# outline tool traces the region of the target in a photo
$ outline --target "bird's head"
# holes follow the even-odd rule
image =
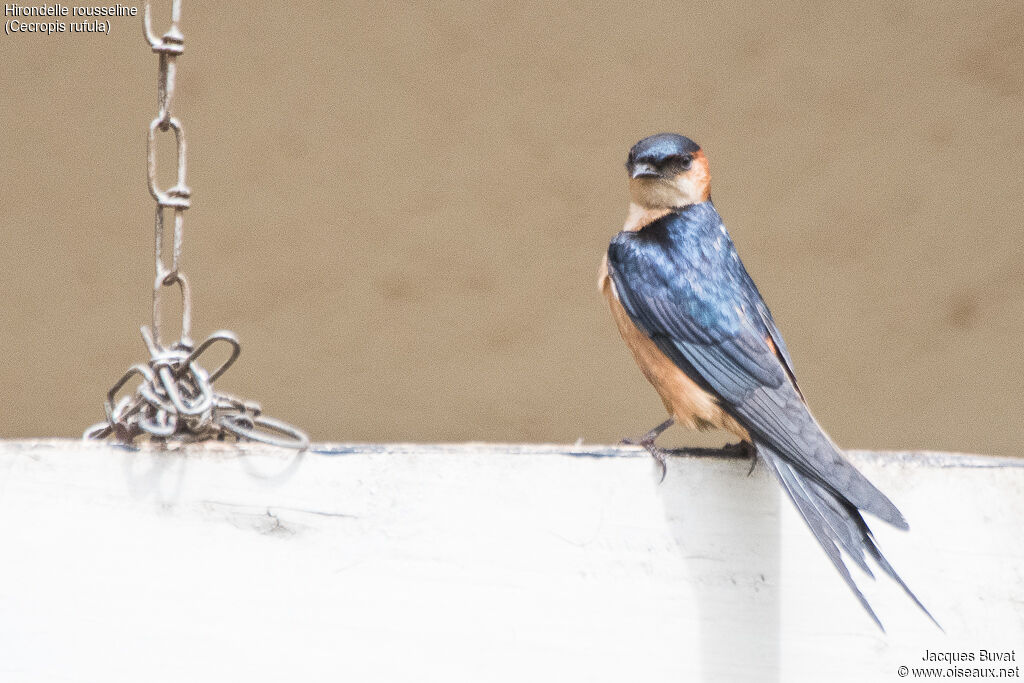
[[[677,134],[663,133],[645,138],[636,143],[629,152],[626,168],[629,175],[630,194],[633,202],[647,209],[662,209],[677,208],[706,201],[710,198],[710,175],[707,160],[699,146],[688,138]]]

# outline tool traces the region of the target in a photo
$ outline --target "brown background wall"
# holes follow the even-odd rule
[[[243,359],[217,386],[261,401],[269,413],[305,426],[317,440],[409,440],[612,441],[662,420],[661,403],[633,366],[594,287],[598,261],[626,210],[624,153],[641,136],[668,129],[695,137],[712,159],[715,201],[787,338],[806,396],[836,440],[849,447],[939,449],[1014,455],[1024,440],[1023,359],[1024,11],[1019,2],[789,3],[754,10],[751,3],[408,3],[242,4],[185,2],[177,111],[187,127],[193,207],[186,215],[185,268],[196,292],[195,335],[230,327],[243,339]],[[144,183],[144,133],[155,108],[155,58],[143,43],[138,19],[113,19],[111,36],[0,36],[0,296],[0,436],[75,435],[100,417],[104,390],[145,352],[137,329],[148,317],[153,208]]]

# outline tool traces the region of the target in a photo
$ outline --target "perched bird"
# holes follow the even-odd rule
[[[601,269],[599,287],[607,299],[618,329],[646,378],[657,391],[671,417],[638,439],[624,441],[643,445],[660,463],[664,477],[666,452],[653,444],[656,438],[675,422],[692,429],[721,428],[739,437],[741,446],[773,472],[839,573],[879,628],[885,629],[849,573],[840,550],[872,577],[865,556],[870,556],[935,623],[939,625],[880,552],[861,513],[865,511],[905,531],[909,526],[895,505],[851,464],[814,419],[796,382],[791,357],[770,312],[743,264],[711,199],[709,164],[699,145],[677,134],[660,134],[642,139],[630,150],[627,162],[631,202],[623,230],[612,239]]]

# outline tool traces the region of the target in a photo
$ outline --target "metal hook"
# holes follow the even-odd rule
[[[165,352],[161,342],[160,332],[161,320],[161,308],[160,304],[162,287],[178,284],[182,298],[182,314],[180,342],[189,347],[193,346],[190,335],[191,313],[191,291],[186,277],[182,273],[173,271],[166,273],[159,273],[154,281],[153,300],[153,321],[152,336],[147,339],[147,346],[150,346],[151,356],[155,348],[159,353]],[[147,330],[143,329],[143,335],[147,336]]]
[[[138,427],[154,437],[161,438],[165,438],[174,434],[177,428],[177,415],[173,412],[162,410],[158,410],[152,418],[143,417],[138,422]]]
[[[148,0],[144,3],[143,20],[144,35],[155,53],[168,53],[178,55],[183,53],[183,35],[178,27],[180,19],[181,0],[172,0],[172,12],[171,25],[162,38],[158,38],[153,34],[151,16],[151,2]]]
[[[301,451],[307,449],[309,445],[309,438],[303,432],[288,424],[270,417],[228,413],[219,416],[217,421],[223,428],[239,437],[267,444]],[[272,436],[271,432],[284,435],[283,439]]]
[[[182,398],[170,366],[162,362],[158,368],[157,372],[162,385],[176,412],[181,415],[192,416],[203,414],[213,403],[213,393],[207,374],[197,364],[191,363],[187,366],[195,380],[194,386],[198,389],[200,395],[190,406]]]
[[[118,415],[118,411],[115,409],[114,398],[118,392],[129,380],[134,375],[138,374],[142,376],[146,383],[151,383],[154,376],[149,367],[139,364],[134,364],[108,392],[104,405],[105,413],[110,424],[117,423],[122,415]]]
[[[187,148],[183,128],[178,118],[170,115],[163,118],[159,116],[151,121],[147,141],[147,160],[148,180],[150,193],[160,206],[178,209],[189,209],[191,192],[186,183],[186,152]],[[177,156],[176,184],[166,191],[160,190],[157,186],[157,172],[156,133],[158,129],[165,130],[169,127],[174,132]]]
[[[233,332],[226,330],[218,330],[212,334],[190,353],[185,362],[189,364],[198,359],[203,353],[208,348],[218,341],[224,341],[229,343],[232,347],[232,352],[228,359],[215,371],[209,374],[209,381],[213,382],[231,367],[240,355],[241,351],[241,347],[240,342],[237,337]]]

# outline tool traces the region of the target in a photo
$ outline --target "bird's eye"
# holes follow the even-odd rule
[[[663,164],[666,167],[687,171],[690,167],[692,162],[692,157],[689,155],[674,154],[668,156],[664,159]]]

